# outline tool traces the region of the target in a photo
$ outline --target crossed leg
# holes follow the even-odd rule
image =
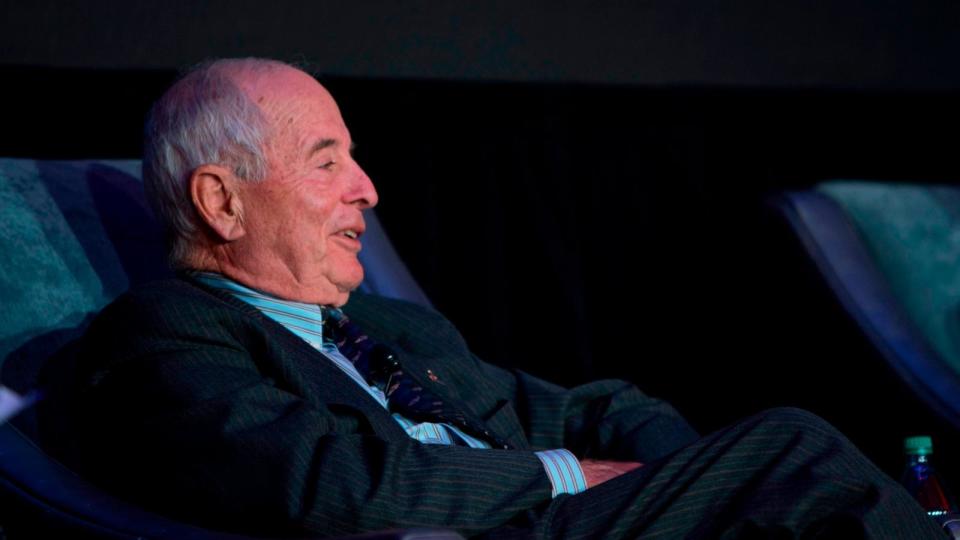
[[[669,456],[575,496],[558,497],[523,534],[527,537],[566,539],[585,538],[636,538],[663,539],[686,538],[888,538],[893,539],[944,538],[944,533],[894,481],[880,471],[839,432],[816,415],[797,409],[772,409],[710,435]],[[504,528],[506,537],[521,532]]]

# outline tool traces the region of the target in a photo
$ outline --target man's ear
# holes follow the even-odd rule
[[[238,180],[232,171],[224,167],[216,165],[201,165],[190,175],[189,184],[190,194],[194,205],[200,217],[221,240],[229,242],[241,238],[245,233],[242,217],[243,208],[242,203],[238,195]]]

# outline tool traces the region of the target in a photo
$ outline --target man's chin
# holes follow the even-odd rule
[[[337,308],[344,306],[349,300],[350,292],[348,291],[346,292],[341,292],[335,300],[326,304],[327,305]]]
[[[351,273],[353,274],[336,281],[335,285],[340,293],[348,294],[358,288],[364,280],[364,272],[361,266],[358,271]]]

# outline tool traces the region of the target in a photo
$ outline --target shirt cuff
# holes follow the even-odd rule
[[[561,494],[576,494],[587,490],[586,481],[578,460],[571,452],[565,449],[554,449],[535,452],[535,454],[541,461],[552,485],[552,497],[554,498]]]

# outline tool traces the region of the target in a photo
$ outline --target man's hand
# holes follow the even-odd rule
[[[642,466],[644,464],[637,462],[628,462],[606,461],[585,459],[580,461],[580,465],[584,475],[588,489],[606,481],[612,479],[629,472]]]

